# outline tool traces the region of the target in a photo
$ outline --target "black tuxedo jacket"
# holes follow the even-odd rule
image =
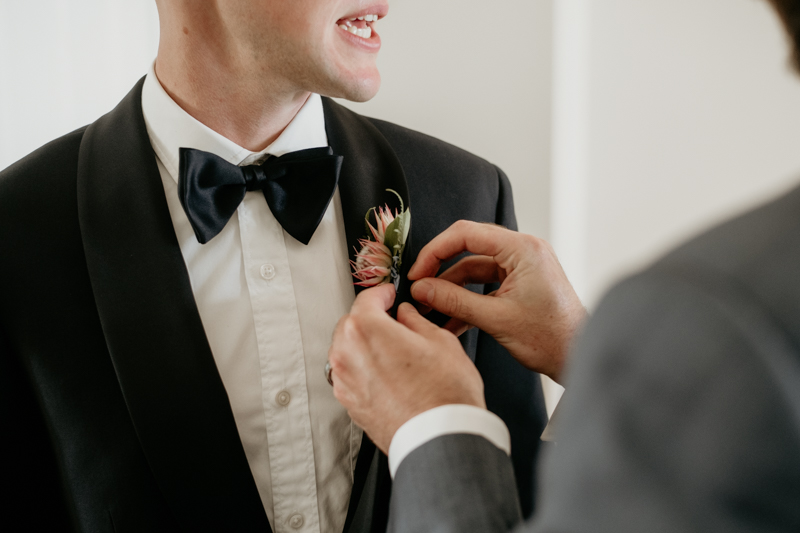
[[[141,111],[141,80],[115,109],[92,124],[52,142],[0,173],[0,412],[6,451],[1,459],[3,484],[13,493],[2,500],[3,523],[11,529],[59,531],[271,531],[248,465],[225,391],[209,348],[167,207],[164,191]],[[339,185],[351,258],[358,238],[364,236],[364,216],[369,208],[393,201],[386,189],[396,190],[411,208],[413,220],[403,267],[407,272],[421,246],[460,218],[516,226],[509,182],[498,168],[470,154],[432,138],[379,120],[366,119],[324,98],[327,134],[336,153],[345,156]],[[546,419],[538,375],[525,371],[487,335],[472,331],[462,341],[484,377],[488,407],[502,417],[510,428],[519,493],[524,502],[532,502],[534,461],[539,437]],[[385,458],[366,437],[359,455],[345,532],[384,531],[386,524],[391,483]],[[401,283],[398,300],[408,300],[408,282]]]

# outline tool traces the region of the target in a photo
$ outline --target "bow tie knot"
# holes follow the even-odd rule
[[[291,164],[292,156],[301,152],[296,152],[284,155],[282,160],[282,158],[270,156],[265,160],[259,164],[244,166],[240,167],[246,182],[246,189],[248,192],[262,190],[268,182],[282,179],[288,176],[292,173],[293,167],[298,166]],[[298,178],[303,180],[303,174],[308,171],[309,159],[302,159],[300,162],[300,172]],[[324,154],[320,152],[323,157],[328,156],[327,149],[312,149],[302,151],[305,152],[323,150],[327,150]],[[316,154],[306,154],[307,156],[316,157]],[[324,172],[324,168],[319,170]]]
[[[208,152],[181,147],[178,189],[181,203],[200,243],[205,244],[222,231],[248,191],[262,191],[272,213],[287,233],[304,244],[308,244],[323,217],[336,188],[343,157],[335,155],[329,146],[292,152],[279,157],[269,157],[262,164],[240,167]]]
[[[260,165],[251,165],[247,166],[241,167],[246,183],[246,191],[250,192],[264,189],[263,186],[269,179]]]

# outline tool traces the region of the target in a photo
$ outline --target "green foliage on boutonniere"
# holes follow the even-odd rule
[[[410,228],[411,215],[409,210],[404,208],[404,204],[402,199],[398,193],[390,189],[386,190],[395,194],[398,198],[400,202],[400,210],[385,231],[384,243],[392,252],[393,258],[396,258],[396,264],[399,268],[402,262],[402,255],[407,239]]]

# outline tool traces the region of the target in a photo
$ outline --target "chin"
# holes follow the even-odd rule
[[[356,102],[365,102],[370,100],[378,93],[381,83],[380,76],[376,79],[369,79],[361,80],[343,97],[348,100]]]
[[[317,91],[326,96],[340,98],[355,102],[365,102],[373,98],[377,93],[381,84],[381,77],[377,70],[373,68],[369,73],[363,73],[359,75],[349,73],[330,83],[326,91]]]

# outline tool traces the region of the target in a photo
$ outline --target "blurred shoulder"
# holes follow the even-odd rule
[[[793,346],[800,346],[800,278],[797,273],[800,262],[800,188],[716,226],[676,248],[649,267],[617,283],[602,299],[578,342],[580,352],[596,355],[586,359],[619,373],[619,368],[625,368],[638,375],[656,370],[651,383],[661,383],[670,372],[681,368],[679,382],[686,385],[688,374],[696,377],[733,371],[731,361],[742,346],[747,348],[738,360],[755,362],[749,340],[754,316],[769,326],[770,334],[785,338]],[[669,361],[670,368],[663,367],[658,361]]]
[[[606,489],[594,495],[595,506],[578,518],[603,531],[641,531],[653,523],[670,524],[674,520],[702,517],[706,527],[691,527],[677,523],[663,530],[747,531],[761,521],[800,525],[800,513],[796,504],[800,489],[800,441],[791,390],[796,390],[796,366],[800,343],[800,278],[796,275],[800,257],[800,188],[778,198],[716,226],[672,251],[650,267],[620,282],[606,294],[576,342],[567,377],[567,391],[560,419],[559,451],[546,469],[544,481],[549,489],[542,520],[543,524],[574,514],[574,506],[560,505],[586,495],[574,490]],[[732,513],[725,501],[736,501],[748,510],[750,522]],[[674,488],[666,497],[663,491],[648,497],[648,490],[666,486]],[[653,501],[665,503],[660,508],[649,505]]]
[[[696,279],[698,283],[724,285],[765,310],[796,338],[800,340],[800,278],[797,274],[800,263],[800,186],[779,197],[714,227],[670,252],[647,271],[653,274],[677,276]]]

